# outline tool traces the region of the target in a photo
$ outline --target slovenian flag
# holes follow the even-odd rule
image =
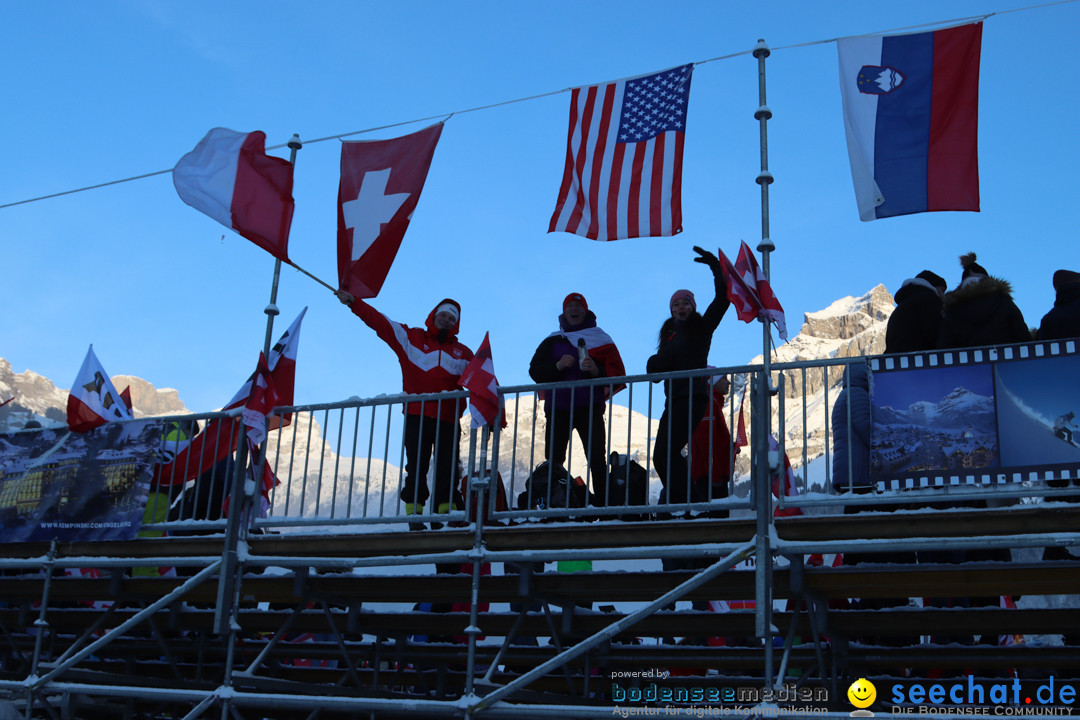
[[[864,221],[893,216],[934,211],[979,211],[979,191],[977,150],[978,94],[982,23],[974,23],[930,32],[890,36],[867,36],[838,40],[839,71],[848,149],[860,218]]]
[[[289,262],[287,250],[289,234],[294,211],[293,188],[293,166],[289,161],[265,154],[265,134],[260,131],[243,133],[223,128],[214,128],[188,153],[182,157],[172,171],[174,187],[184,202],[230,228],[284,262]]]

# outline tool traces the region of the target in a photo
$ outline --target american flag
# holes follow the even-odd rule
[[[575,88],[572,92],[565,171],[548,232],[565,231],[604,241],[634,237],[674,235],[682,230],[681,197],[681,175],[687,111],[693,65],[689,64],[652,74],[589,87]]]

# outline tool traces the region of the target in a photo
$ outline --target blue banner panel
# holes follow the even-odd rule
[[[0,542],[128,540],[134,538],[140,527],[161,442],[162,422],[155,420],[109,423],[87,433],[74,433],[64,429],[47,429],[0,434]]]

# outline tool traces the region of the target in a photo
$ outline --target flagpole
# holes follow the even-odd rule
[[[274,319],[280,312],[276,304],[282,262],[280,258],[276,258],[274,270],[270,300],[264,311],[267,316],[267,325],[263,351],[265,356],[269,357],[272,339]],[[295,167],[297,152],[302,146],[299,136],[295,133],[287,144],[290,149],[290,155],[289,162]]]
[[[755,578],[755,634],[764,640],[765,659],[763,675],[764,686],[768,688],[773,684],[772,633],[772,550],[770,544],[772,529],[771,471],[768,439],[771,429],[770,325],[767,318],[761,317],[763,329],[763,368],[760,376],[753,408],[757,421],[752,424],[755,430],[752,442],[755,476],[754,489],[756,513]],[[762,257],[762,270],[768,282],[770,273],[770,252],[776,248],[770,238],[769,217],[769,186],[774,179],[768,168],[767,122],[773,114],[766,103],[766,76],[765,61],[771,52],[763,39],[759,39],[752,53],[758,62],[759,105],[754,114],[759,123],[761,168],[756,180],[761,189],[762,225],[762,238],[757,248]]]

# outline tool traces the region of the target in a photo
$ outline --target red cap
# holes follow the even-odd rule
[[[586,299],[579,293],[571,293],[565,297],[562,306],[564,312],[568,303],[575,301],[581,304],[587,312],[589,308]]]

